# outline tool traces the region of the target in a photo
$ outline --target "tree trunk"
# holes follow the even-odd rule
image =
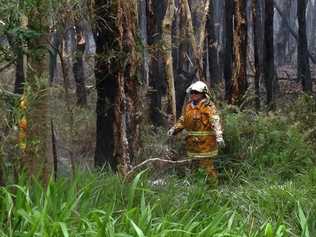
[[[147,87],[149,86],[149,58],[147,46],[147,13],[146,8],[147,10],[147,5],[146,0],[138,0],[138,18],[140,29],[140,34],[142,45],[142,71],[141,69],[142,75],[142,80]]]
[[[312,18],[311,34],[312,35],[311,40],[310,48],[313,54],[314,58],[316,58],[316,36],[315,38],[316,32],[316,13],[315,15],[316,9],[316,1],[314,1],[313,10]]]
[[[19,94],[23,94],[24,89],[25,77],[24,59],[24,55],[22,47],[22,44],[20,44],[15,46],[16,48],[16,75],[15,82],[14,93]]]
[[[87,106],[87,96],[85,83],[86,79],[84,68],[83,59],[83,57],[85,49],[86,41],[85,42],[84,32],[83,32],[81,27],[77,25],[76,30],[77,35],[76,40],[76,45],[77,43],[76,51],[74,59],[73,70],[74,77],[76,84],[77,105],[85,107]]]
[[[260,50],[259,49],[260,41],[260,37],[259,37],[261,32],[259,31],[260,27],[258,27],[258,24],[260,20],[260,14],[262,14],[258,12],[262,10],[258,7],[259,5],[258,0],[253,0],[252,3],[252,9],[253,29],[253,34],[254,54],[255,74],[254,85],[255,83],[255,91],[256,97],[255,102],[256,106],[256,110],[260,110],[260,86],[261,70],[259,58],[259,54]]]
[[[287,21],[285,18],[281,17],[281,21],[278,33],[277,32],[276,43],[276,51],[277,63],[281,65],[282,65],[286,63],[286,50],[288,46],[287,45],[289,40],[289,36],[290,36],[288,28],[286,27],[287,23]],[[292,6],[291,1],[282,1],[282,11],[285,15],[286,16],[290,16],[291,4]]]
[[[265,0],[265,14],[264,35],[264,74],[267,97],[267,98],[266,102],[269,110],[273,109],[275,105],[274,104],[273,86],[274,76],[274,63],[273,32],[273,17],[274,13],[273,0]]]
[[[26,78],[26,62],[27,58],[25,53],[26,49],[26,45],[25,41],[16,35],[10,34],[7,35],[8,40],[16,59],[15,62],[16,68],[15,73],[15,80],[14,93],[19,94],[23,94],[24,89],[24,85]],[[22,15],[20,19],[20,24],[21,28],[25,30],[27,29],[28,19],[26,16]]]
[[[49,57],[49,84],[51,85],[53,82],[56,76],[57,66],[57,57],[59,53],[59,49],[61,42],[62,38],[61,40],[62,35],[60,31],[59,31],[56,30],[51,33],[50,38]]]
[[[47,184],[53,170],[52,143],[51,144],[50,128],[48,96],[47,90],[48,72],[48,55],[47,46],[48,39],[47,10],[44,3],[33,10],[29,17],[29,29],[41,34],[30,41],[28,47],[32,52],[29,56],[28,60],[32,70],[28,70],[27,80],[32,89],[32,91],[36,96],[31,106],[31,110],[27,116],[29,126],[27,134],[27,141],[26,153],[22,157],[22,163],[27,172],[31,176],[40,177]]]
[[[225,89],[225,96],[227,100],[229,97],[230,90],[232,83],[232,61],[233,41],[233,5],[233,0],[225,0],[225,13],[224,11],[225,17],[225,37],[224,58],[224,69]]]
[[[5,173],[4,175],[4,162],[3,157],[4,156],[0,155],[0,187],[5,186],[5,182],[4,177]]]
[[[289,22],[287,22],[286,17],[282,11],[281,10],[276,3],[275,1],[274,4],[274,5],[276,9],[279,14],[284,20],[285,24],[286,22],[286,27],[288,28],[291,35],[293,36],[294,40],[298,42],[298,35],[294,29],[295,24],[291,23],[293,20],[293,19]],[[312,62],[312,63],[316,64],[316,61],[315,56],[314,58],[312,54],[307,48],[307,53],[309,58]],[[287,58],[291,57],[295,50],[295,48],[290,50],[289,51],[287,57]],[[289,43],[290,46],[288,47],[292,47],[293,44],[291,43]]]
[[[163,46],[165,65],[165,74],[168,87],[167,93],[168,97],[168,110],[171,114],[171,123],[174,123],[176,118],[176,103],[175,94],[174,77],[173,70],[172,47],[172,35],[171,37],[172,29],[172,23],[174,15],[174,0],[167,0],[167,7],[164,19],[162,23],[162,29],[163,33],[162,36]]]
[[[125,65],[120,67],[117,79],[118,83],[117,94],[115,101],[115,108],[114,135],[115,146],[114,155],[118,163],[118,167],[121,174],[126,175],[131,166],[131,160],[136,153],[139,147],[139,134],[140,110],[136,108],[140,108],[137,78],[138,58],[136,48],[136,40],[135,42],[137,32],[136,28],[137,6],[133,0],[118,0],[118,4],[117,25],[119,32],[118,38],[120,51],[125,55],[123,58]]]
[[[117,31],[115,27],[115,20],[112,12],[116,12],[116,8],[114,4],[106,4],[107,0],[95,0],[95,7],[96,31],[94,32],[96,43],[96,57],[95,72],[97,95],[97,100],[96,111],[97,115],[96,128],[96,146],[94,162],[96,167],[110,166],[114,172],[117,168],[117,160],[114,159],[114,143],[113,139],[114,135],[114,129],[113,125],[114,117],[114,101],[117,93],[116,89],[117,85],[116,76],[118,66],[115,65],[115,61],[112,56],[108,61],[104,56],[113,49],[113,50],[118,48],[116,38]],[[103,24],[106,22],[109,27]]]
[[[297,65],[297,72],[298,80],[302,81],[303,91],[310,94],[312,93],[312,84],[310,68],[309,64],[308,51],[307,41],[306,30],[306,9],[307,1],[305,0],[298,0],[297,3],[297,14],[299,26],[298,37],[298,44]]]
[[[150,119],[155,126],[162,126],[163,124],[162,114],[161,112],[162,106],[161,99],[165,89],[164,86],[164,67],[162,55],[159,44],[161,40],[162,31],[161,28],[165,10],[164,11],[165,5],[164,1],[156,0],[147,1],[147,6],[148,26],[147,30],[148,36],[148,44],[150,49],[149,64],[149,82],[152,89],[148,91],[150,99],[150,109],[149,113]]]
[[[218,56],[217,57],[218,43],[215,34],[214,13],[214,6],[213,1],[211,1],[209,6],[209,10],[208,15],[206,27],[207,27],[207,40],[208,52],[209,72],[211,84],[211,85],[214,83],[218,83],[220,79],[219,71]]]
[[[137,78],[137,72],[139,59],[136,52],[136,28],[137,6],[135,2],[131,0],[119,0],[115,3],[108,4],[104,9],[104,2],[100,1],[96,2],[96,13],[98,17],[108,15],[107,22],[111,27],[102,25],[103,19],[97,22],[99,27],[96,33],[97,51],[97,59],[96,72],[98,96],[97,111],[97,129],[102,130],[97,132],[96,160],[96,165],[104,165],[103,160],[111,165],[112,169],[117,170],[124,176],[130,168],[131,159],[136,155],[139,147],[139,126],[141,114],[139,113],[140,103],[139,93]],[[113,51],[113,56],[109,62],[102,56],[110,51]],[[101,76],[106,74],[110,75],[105,78]],[[115,12],[116,18],[112,17]],[[107,148],[111,151],[103,150]],[[105,110],[106,106],[109,109]]]
[[[186,25],[188,28],[188,32],[193,54],[194,64],[197,79],[200,80],[205,81],[203,74],[203,53],[204,49],[205,37],[206,24],[209,6],[209,0],[202,0],[198,2],[194,1],[191,1],[191,10],[188,0],[181,0],[181,7],[186,17]]]
[[[243,98],[248,86],[246,74],[247,56],[247,27],[246,4],[246,0],[239,0],[234,2],[234,23],[233,46],[233,73],[232,82],[229,94],[228,101],[231,105],[232,104],[238,105],[242,103]]]

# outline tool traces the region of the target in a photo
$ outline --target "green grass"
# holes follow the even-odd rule
[[[234,186],[232,180],[215,188],[202,181],[188,178],[179,179],[175,176],[170,176],[166,185],[162,186],[152,186],[144,174],[140,174],[130,183],[124,183],[118,177],[111,174],[81,173],[72,181],[68,179],[61,179],[56,182],[51,182],[46,189],[35,182],[28,186],[22,178],[20,184],[0,188],[0,236],[171,236],[265,236],[300,236],[304,237],[316,235],[316,169],[312,169],[308,172],[300,175],[288,182],[281,184],[274,183],[271,179],[264,177],[259,181],[252,182],[245,177],[243,184]]]

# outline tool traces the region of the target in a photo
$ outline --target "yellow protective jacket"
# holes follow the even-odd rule
[[[218,153],[217,142],[217,138],[222,138],[222,132],[216,107],[213,103],[205,99],[205,100],[200,101],[197,105],[193,105],[192,100],[187,104],[184,111],[182,115],[177,122],[175,126],[175,134],[185,129],[187,131],[186,142],[186,146],[187,156],[190,158],[210,158],[215,157]]]

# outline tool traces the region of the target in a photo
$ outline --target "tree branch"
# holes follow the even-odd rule
[[[206,158],[196,158],[192,159],[180,160],[175,161],[173,160],[169,160],[158,158],[152,158],[147,160],[146,160],[139,164],[135,166],[130,170],[129,171],[126,176],[128,178],[132,177],[134,173],[138,170],[142,169],[147,165],[151,163],[158,162],[160,162],[175,165],[185,164],[189,164],[193,161],[204,159]]]

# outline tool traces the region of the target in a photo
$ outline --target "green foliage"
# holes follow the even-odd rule
[[[141,173],[130,183],[124,183],[116,176],[109,174],[82,173],[77,175],[73,181],[66,179],[60,179],[56,182],[50,182],[46,188],[35,182],[31,185],[27,184],[26,178],[21,178],[19,184],[0,188],[0,236],[167,236],[237,236],[269,237],[306,236],[314,236],[316,232],[316,227],[313,221],[315,216],[315,177],[316,172],[314,168],[309,174],[283,185],[271,185],[267,180],[260,182],[247,183],[241,186],[224,185],[216,189],[212,189],[205,183],[188,184],[188,180],[169,177],[165,186],[152,186],[151,182]]]
[[[227,146],[224,155],[229,157],[229,161],[239,161],[243,167],[242,171],[256,176],[261,175],[270,175],[272,171],[274,175],[278,176],[284,179],[289,179],[302,172],[308,168],[316,162],[315,155],[311,143],[304,134],[304,129],[295,122],[283,114],[279,113],[265,115],[261,114],[258,115],[251,111],[234,113],[224,113],[225,123],[224,133]]]

